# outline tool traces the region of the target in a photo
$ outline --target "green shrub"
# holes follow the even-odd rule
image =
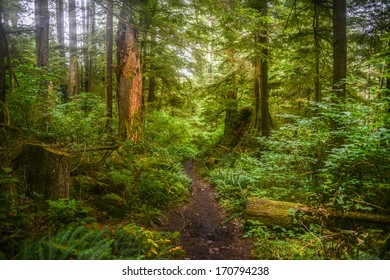
[[[49,204],[48,215],[47,213],[49,219],[54,225],[59,226],[65,226],[71,223],[77,223],[89,221],[92,219],[90,213],[90,209],[81,202],[74,199],[61,198],[57,200],[49,200],[48,203]]]

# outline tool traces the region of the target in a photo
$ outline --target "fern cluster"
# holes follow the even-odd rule
[[[93,229],[83,226],[79,226],[75,228],[69,228],[51,236],[50,234],[45,236],[38,240],[28,239],[23,243],[19,258],[27,260],[37,259],[42,260],[66,260],[70,259],[83,260],[102,260],[125,259],[149,259],[172,258],[183,253],[180,247],[174,247],[171,243],[171,238],[177,238],[176,234],[165,235],[147,230],[134,224],[130,224],[124,227],[120,226],[113,230],[107,227],[100,229]]]

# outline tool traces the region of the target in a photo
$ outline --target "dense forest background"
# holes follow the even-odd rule
[[[390,2],[386,0],[147,0],[0,0],[0,259],[182,259],[186,254],[175,242],[180,233],[158,231],[164,211],[189,200],[191,180],[183,171],[184,162],[190,160],[197,163],[203,176],[214,186],[218,200],[232,219],[241,218],[246,236],[254,242],[253,258],[269,259],[388,259],[390,243],[389,229],[390,195]],[[248,215],[246,207],[253,198],[299,203],[315,210],[308,213],[291,210],[288,224],[268,223]]]

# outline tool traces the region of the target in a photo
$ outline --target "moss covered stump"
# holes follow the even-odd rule
[[[22,153],[24,172],[27,185],[27,191],[30,195],[34,194],[34,196],[39,198],[38,202],[44,202],[49,199],[54,200],[60,198],[65,198],[69,197],[70,181],[70,170],[69,157],[68,153],[56,148],[52,146],[37,144],[26,144],[23,149]]]

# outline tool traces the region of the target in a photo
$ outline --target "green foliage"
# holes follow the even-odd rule
[[[189,123],[186,119],[177,117],[171,116],[164,112],[156,112],[149,113],[146,124],[147,138],[146,140],[154,156],[164,157],[168,157],[177,162],[187,158],[194,158],[197,153],[197,147],[192,143],[195,139],[193,135],[194,133]]]
[[[80,93],[79,95],[67,103],[59,104],[52,111],[51,134],[63,143],[71,143],[76,147],[85,145],[94,146],[104,142],[105,136],[103,133],[104,123],[104,104],[98,95],[91,93]]]
[[[8,167],[4,168],[2,168],[2,172],[0,174],[0,187],[6,187],[10,185],[11,184],[19,183],[19,179],[15,177],[11,174],[12,170],[12,168]]]
[[[256,246],[255,253],[258,259],[288,260],[317,259],[364,259],[377,259],[381,249],[380,240],[384,239],[384,234],[383,230],[367,229],[357,231],[351,230],[334,229],[331,231],[317,224],[304,225],[289,229],[278,227],[271,229],[264,226],[258,221],[247,220],[246,224],[247,230],[246,237],[256,239]]]
[[[49,200],[48,203],[49,207],[48,212],[48,217],[50,220],[50,222],[57,226],[65,226],[71,223],[76,223],[78,224],[82,222],[86,222],[91,220],[90,210],[81,202],[74,199],[68,199],[63,198],[56,200]]]
[[[216,186],[217,194],[217,198],[221,200],[226,209],[231,212],[232,211],[238,212],[244,210],[247,196],[251,189],[253,189],[254,183],[254,178],[242,170],[232,169],[216,169],[209,173],[213,182]]]
[[[373,210],[366,205],[375,204],[380,209],[386,209],[389,205],[389,176],[390,172],[389,131],[385,124],[380,104],[370,107],[351,103],[343,106],[343,111],[325,102],[314,105],[313,110],[317,112],[317,116],[308,118],[304,117],[289,117],[289,122],[273,132],[272,136],[267,138],[251,138],[248,142],[251,146],[250,152],[246,154],[238,154],[234,157],[224,157],[209,174],[224,197],[228,196],[233,200],[237,198],[236,194],[245,190],[246,195],[260,196],[274,199],[312,203],[308,199],[313,198],[322,203],[339,206],[348,209]],[[339,130],[332,130],[329,124],[336,122],[343,128]],[[342,144],[334,144],[334,139],[344,139]],[[241,184],[243,178],[249,183]]]
[[[175,257],[183,253],[180,247],[172,247],[170,238],[174,239],[178,236],[174,234],[163,235],[159,233],[147,230],[134,224],[130,224],[124,227],[120,226],[113,230],[107,227],[102,229],[93,229],[83,226],[79,226],[75,228],[69,228],[59,232],[53,236],[49,235],[45,236],[38,240],[28,239],[23,243],[21,252],[19,258],[24,259],[58,260],[74,259],[83,260],[97,260],[128,259],[167,259]]]

